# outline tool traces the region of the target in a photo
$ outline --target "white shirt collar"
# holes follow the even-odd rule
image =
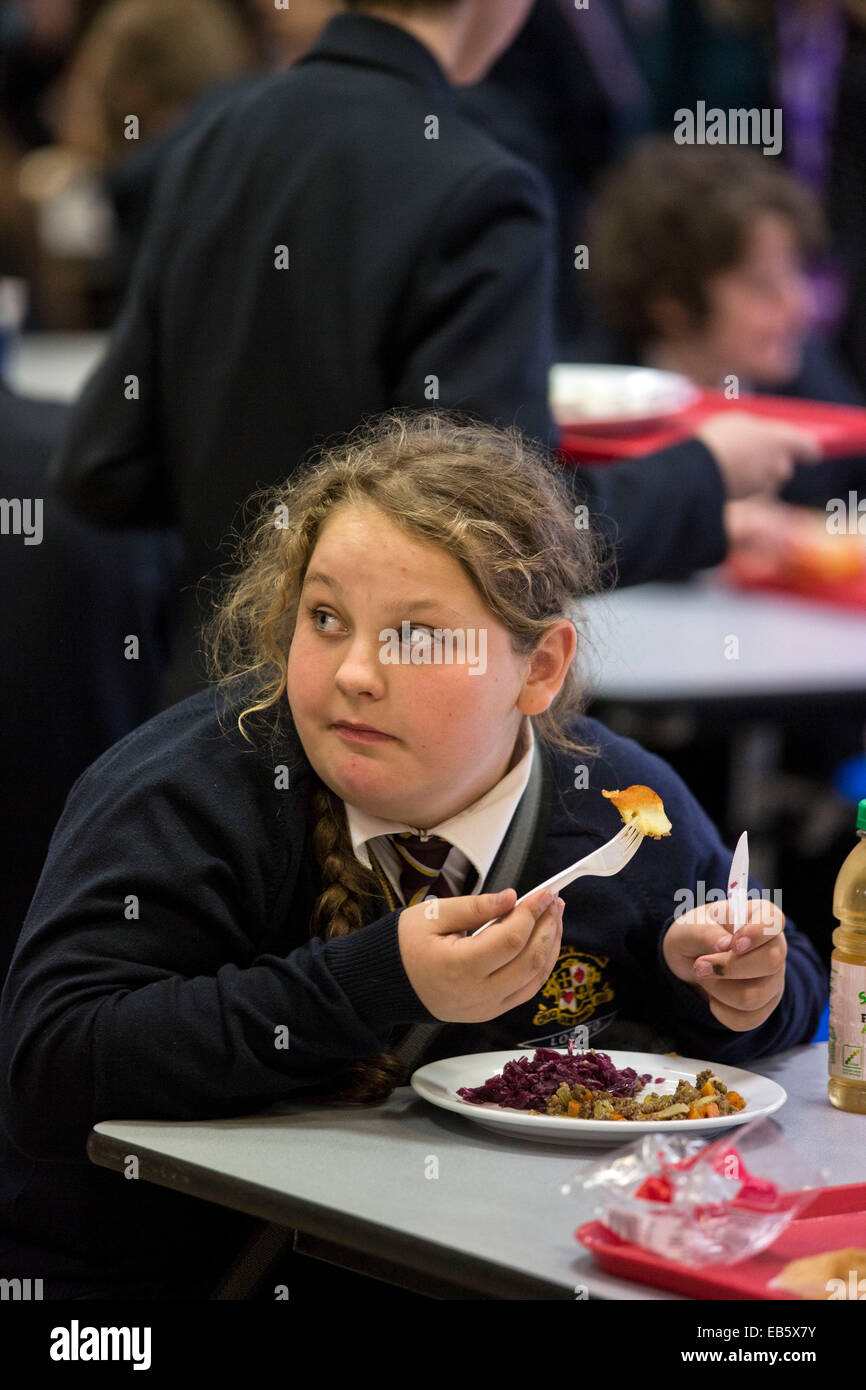
[[[484,882],[529,780],[535,741],[531,720],[525,717],[521,735],[526,745],[523,755],[499,782],[473,804],[446,820],[430,828],[429,832],[446,838],[470,863],[478,875],[477,888]],[[349,803],[344,803],[353,852],[359,860],[369,866],[370,861],[365,849],[367,841],[402,831],[418,829],[405,823],[388,820],[372,815]]]

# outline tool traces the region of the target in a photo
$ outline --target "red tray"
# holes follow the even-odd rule
[[[609,1274],[672,1291],[691,1299],[801,1301],[796,1295],[768,1288],[768,1284],[790,1260],[831,1250],[866,1246],[866,1183],[816,1189],[813,1200],[766,1251],[734,1265],[707,1266],[696,1269],[663,1258],[619,1238],[598,1220],[584,1224],[575,1231],[575,1238],[593,1252],[597,1264]]]
[[[576,462],[602,463],[638,457],[667,447],[689,436],[709,415],[725,410],[744,411],[764,418],[783,421],[810,431],[818,437],[824,458],[850,457],[866,452],[866,408],[836,405],[791,397],[745,394],[734,400],[726,398],[723,392],[703,391],[696,402],[678,415],[636,432],[619,435],[604,434],[592,435],[563,427],[559,447],[566,458]]]
[[[859,611],[866,611],[866,569],[862,574],[844,579],[822,580],[815,579],[803,580],[764,575],[757,577],[747,563],[735,557],[729,557],[725,563],[722,572],[725,579],[732,587],[745,591],[774,593]]]

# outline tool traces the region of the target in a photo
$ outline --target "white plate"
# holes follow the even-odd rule
[[[639,1075],[650,1073],[651,1079],[641,1094],[672,1092],[683,1077],[694,1085],[696,1074],[710,1066],[729,1088],[742,1094],[747,1106],[737,1114],[701,1120],[638,1121],[622,1123],[536,1115],[492,1103],[476,1104],[458,1097],[457,1088],[479,1086],[501,1071],[508,1061],[535,1054],[531,1049],[509,1051],[480,1053],[438,1060],[421,1067],[412,1075],[411,1084],[416,1093],[435,1105],[458,1114],[500,1134],[547,1143],[617,1145],[656,1131],[712,1134],[773,1113],[785,1102],[788,1093],[774,1081],[743,1069],[685,1057],[613,1051],[608,1054],[618,1070],[632,1066]],[[549,1049],[567,1056],[567,1049]],[[657,1077],[664,1077],[664,1084],[655,1082]]]
[[[652,368],[564,363],[552,366],[549,377],[549,398],[552,411],[558,423],[572,431],[592,433],[622,433],[640,429],[681,413],[696,401],[701,394],[699,388],[685,376]]]

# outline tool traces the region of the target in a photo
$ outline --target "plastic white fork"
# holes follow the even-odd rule
[[[644,837],[633,823],[623,827],[621,831],[607,843],[525,894],[517,900],[515,907],[546,888],[555,896],[563,888],[578,878],[584,876],[612,876],[619,872],[635,854]],[[469,935],[476,936],[501,919],[496,918],[484,924]]]

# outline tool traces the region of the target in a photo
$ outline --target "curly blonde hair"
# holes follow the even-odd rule
[[[287,664],[305,575],[323,525],[337,507],[372,504],[411,537],[439,544],[461,564],[490,611],[510,632],[514,652],[528,656],[554,621],[573,617],[574,601],[600,588],[601,546],[593,531],[581,526],[559,469],[519,431],[500,429],[452,414],[392,412],[359,428],[345,442],[318,455],[283,483],[255,493],[246,506],[256,514],[237,545],[238,572],[226,587],[203,631],[210,675],[223,688],[243,679],[247,697],[236,724],[250,744],[265,738],[279,744],[291,728],[291,712],[286,698]],[[364,907],[379,897],[376,875],[354,856],[343,801],[319,779],[310,802],[314,823],[312,842],[324,885],[313,912],[309,931],[326,939],[356,931],[366,925]],[[533,729],[541,743],[580,754],[594,751],[570,738],[567,725],[583,708],[582,694],[571,667],[551,708],[533,717]],[[383,1100],[399,1084],[400,1064],[386,1052],[354,1063],[350,1085],[336,1098],[357,1101]]]

